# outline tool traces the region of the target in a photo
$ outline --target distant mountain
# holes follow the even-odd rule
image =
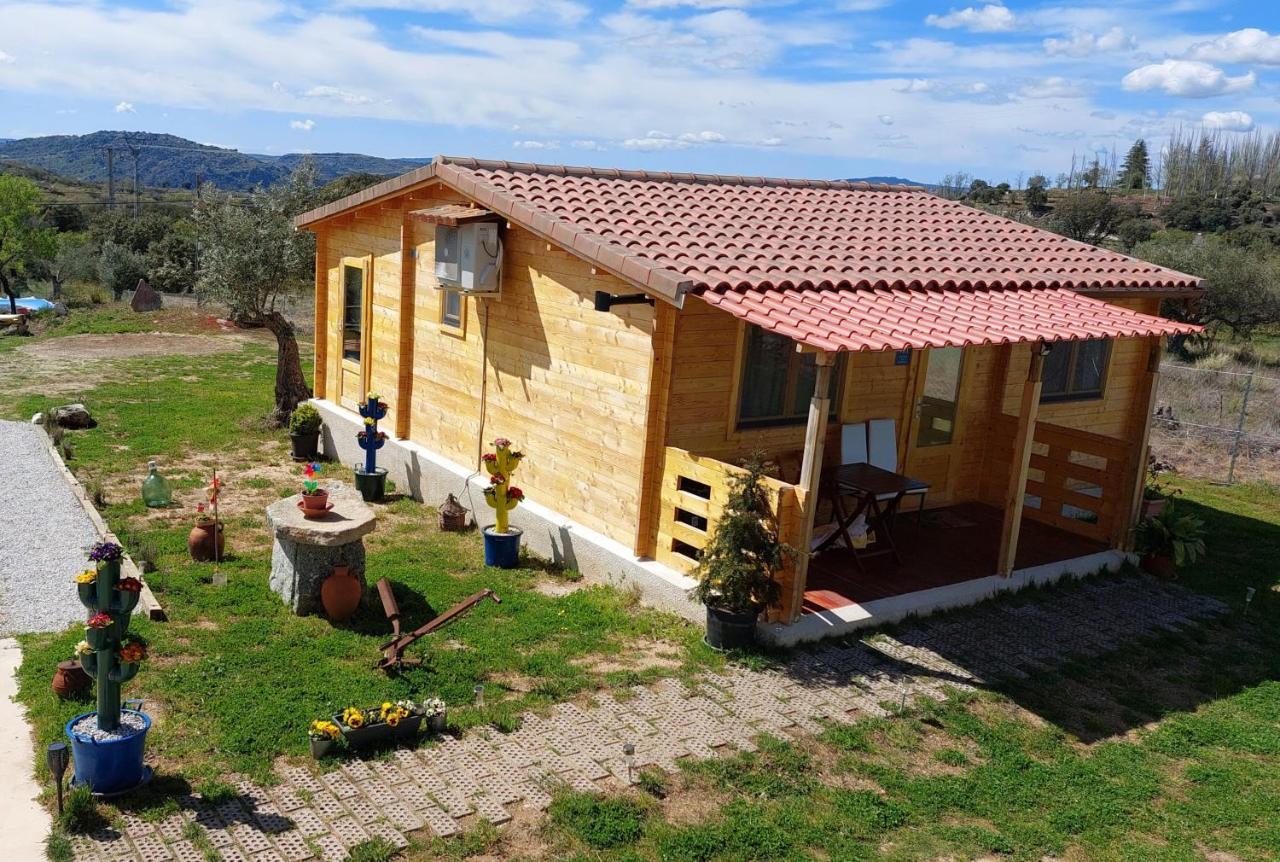
[[[904,185],[928,188],[933,184],[924,183],[905,178],[894,176],[870,176],[866,177],[849,178],[845,181],[852,182],[865,182],[875,184]]]
[[[84,135],[51,136],[0,141],[0,160],[10,160],[54,172],[67,177],[94,182],[108,181],[107,150],[112,149],[117,188],[122,190],[131,187],[136,152],[139,184],[155,188],[189,188],[198,176],[222,189],[244,191],[259,183],[270,184],[288,175],[306,155],[297,153],[278,156],[246,153],[199,143],[168,134],[102,131]],[[360,154],[325,153],[312,155],[321,184],[356,172],[386,176],[398,175],[427,163],[430,159],[387,159]]]

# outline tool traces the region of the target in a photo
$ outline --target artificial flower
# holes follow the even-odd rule
[[[499,437],[492,442],[496,449],[505,449],[510,447],[511,443],[509,439]]]
[[[97,577],[97,573],[96,569],[87,569],[76,576],[75,580],[79,584],[92,584],[96,582]]]
[[[86,622],[86,626],[97,629],[104,629],[112,625],[113,621],[108,613],[100,612],[90,617]]]
[[[493,453],[483,453],[482,460],[487,463],[493,463],[497,461],[497,455]]]
[[[493,473],[490,478],[490,484],[498,484],[506,481],[506,477],[500,473]]]
[[[76,656],[82,656],[94,652],[94,650],[90,645],[87,640],[81,640],[75,647],[74,652]]]
[[[147,656],[146,648],[140,641],[134,640],[130,640],[122,645],[119,650],[119,657],[121,662],[128,663],[136,663],[144,660]]]
[[[367,426],[372,426],[375,424],[375,420],[371,417],[367,417],[363,419],[363,424]]]
[[[89,554],[89,560],[96,562],[110,562],[120,560],[123,556],[123,549],[118,543],[103,541],[95,544],[92,548]]]
[[[117,590],[129,592],[140,592],[142,588],[142,583],[139,579],[132,577],[127,577],[120,580],[115,587]]]
[[[369,392],[366,397],[366,403],[371,404],[375,404],[380,403],[381,399],[380,393],[373,392]]]
[[[524,499],[524,493],[520,488],[512,486],[507,489],[507,493],[506,495],[508,500],[519,502]]]

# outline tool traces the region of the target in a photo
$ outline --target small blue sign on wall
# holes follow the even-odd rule
[[[910,364],[911,350],[907,348],[895,352],[894,359],[895,366],[904,366]]]

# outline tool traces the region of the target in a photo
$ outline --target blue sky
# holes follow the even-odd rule
[[[161,131],[250,152],[355,151],[387,156],[462,155],[575,164],[815,177],[894,174],[930,181],[958,169],[997,181],[1037,172],[1053,175],[1068,168],[1072,156],[1125,147],[1142,135],[1157,149],[1173,127],[1207,126],[1229,136],[1280,127],[1280,5],[1269,0],[1115,0],[1075,3],[838,0],[820,4],[771,0],[340,0],[331,3],[233,2],[100,2],[9,3],[0,0],[0,138],[87,132],[104,128]]]

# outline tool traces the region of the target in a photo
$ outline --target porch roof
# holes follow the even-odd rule
[[[738,317],[817,349],[831,351],[870,351],[1132,336],[1159,336],[1200,331],[1198,327],[1157,317],[1095,299],[1064,287],[1043,287],[1034,289],[880,289],[849,290],[751,290],[701,293],[699,298]]]

